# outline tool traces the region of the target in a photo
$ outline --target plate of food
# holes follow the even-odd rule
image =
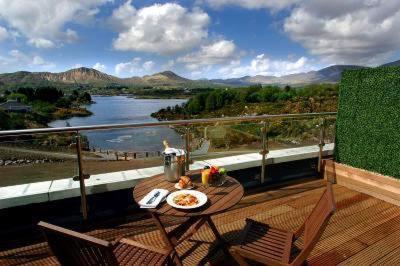
[[[167,203],[171,206],[175,208],[184,209],[192,209],[197,208],[204,205],[207,201],[207,196],[203,193],[198,191],[192,190],[179,190],[181,191],[176,191],[168,195],[167,199]]]
[[[175,188],[180,190],[185,189],[190,189],[194,188],[193,184],[191,180],[188,176],[181,176],[181,177],[178,183],[175,184]]]

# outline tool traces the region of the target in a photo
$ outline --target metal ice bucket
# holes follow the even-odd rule
[[[175,149],[171,149],[164,152],[163,151],[164,161],[164,174],[167,181],[172,182],[177,182],[180,178],[181,176],[185,175],[185,153],[183,150]]]

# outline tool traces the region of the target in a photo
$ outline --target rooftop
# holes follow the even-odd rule
[[[1,103],[0,104],[0,109],[6,110],[9,111],[20,111],[27,112],[31,110],[31,107],[22,103],[17,100],[8,100],[7,102]]]
[[[334,193],[338,209],[330,221],[326,230],[308,260],[309,265],[333,265],[341,263],[352,265],[381,264],[395,265],[399,263],[400,245],[399,239],[400,217],[400,207],[388,203],[362,193],[357,192],[339,185],[334,185]],[[272,226],[294,231],[303,221],[316,203],[324,188],[325,181],[318,179],[307,179],[300,183],[292,184],[270,190],[259,191],[253,190],[249,191],[239,204],[226,212],[215,216],[213,219],[223,237],[231,243],[235,243],[244,225],[245,217],[268,223]],[[111,240],[121,236],[127,237],[154,246],[159,246],[162,241],[158,231],[148,215],[144,212],[136,212],[91,224],[90,229],[81,229],[89,234],[102,239]],[[20,242],[2,238],[0,242],[0,265],[10,265],[56,265],[55,258],[50,256],[47,246],[42,238],[36,234],[31,234],[32,245],[23,245],[29,241]],[[211,262],[217,262],[222,260],[222,253],[207,254],[215,241],[208,227],[202,227],[198,234],[179,246],[178,251],[183,256],[185,265],[191,265],[204,262],[209,258]],[[170,230],[181,221],[175,218],[169,218],[167,222]],[[298,244],[301,245],[301,238]]]

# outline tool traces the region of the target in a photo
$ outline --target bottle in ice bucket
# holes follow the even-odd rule
[[[164,174],[167,181],[172,182],[177,182],[180,178],[181,176],[185,175],[185,151],[181,149],[171,148],[166,140],[164,140],[163,143],[165,147],[165,149],[163,153],[164,159]]]

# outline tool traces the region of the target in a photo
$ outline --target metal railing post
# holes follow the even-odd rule
[[[322,124],[320,124],[320,135],[319,142],[318,147],[319,145],[318,165],[318,174],[321,174],[322,170],[322,162],[323,152],[323,148],[325,145],[325,124],[326,126],[325,117],[322,121]]]
[[[76,149],[77,153],[78,169],[78,174],[80,187],[81,201],[81,207],[84,220],[87,220],[88,216],[87,201],[86,197],[85,182],[85,177],[83,171],[83,164],[81,150],[81,138],[78,130],[76,133]]]
[[[186,171],[189,171],[190,163],[190,129],[187,125],[185,135],[185,147],[186,155],[185,153],[186,158],[185,163],[185,167]]]
[[[261,129],[262,135],[262,149],[260,152],[261,156],[262,154],[261,171],[261,183],[264,183],[266,178],[266,159],[268,152],[269,154],[268,137],[267,126],[267,122],[262,122],[263,126]]]

